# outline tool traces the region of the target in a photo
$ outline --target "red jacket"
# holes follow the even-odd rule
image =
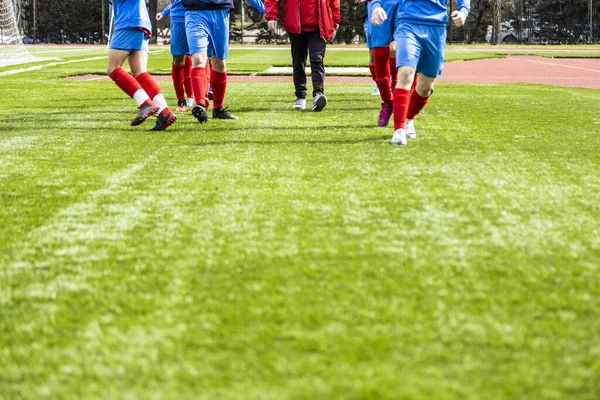
[[[335,25],[339,24],[341,20],[340,11],[340,0],[265,0],[264,3],[266,11],[265,17],[267,21],[277,20],[279,4],[281,2],[281,22],[284,28],[287,33],[298,34],[302,31],[300,16],[300,2],[302,2],[302,6],[317,7],[318,22],[320,34],[323,39],[328,39],[333,36],[335,29]]]

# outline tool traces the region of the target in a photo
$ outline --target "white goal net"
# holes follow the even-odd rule
[[[34,61],[38,59],[32,56],[27,50],[23,44],[22,38],[18,28],[15,12],[13,5],[13,0],[0,0],[0,66],[3,66]]]

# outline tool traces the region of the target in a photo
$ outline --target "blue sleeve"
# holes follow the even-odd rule
[[[470,12],[471,7],[470,6],[470,0],[458,0],[458,10],[463,12],[468,16]]]
[[[260,0],[247,0],[253,7],[261,13],[264,14],[266,13],[264,5],[262,1]]]
[[[172,3],[168,5],[165,8],[161,13],[163,17],[165,17],[169,16],[171,11],[172,5]]]
[[[367,3],[367,7],[368,7],[372,10],[376,8],[377,7],[379,7],[383,8],[383,2],[380,0],[373,0]]]

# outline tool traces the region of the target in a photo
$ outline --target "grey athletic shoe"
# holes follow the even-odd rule
[[[313,100],[312,111],[319,112],[327,105],[327,99],[325,95],[321,93],[317,93],[314,97]]]

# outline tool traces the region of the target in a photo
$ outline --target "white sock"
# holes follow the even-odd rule
[[[156,95],[153,100],[155,104],[157,104],[159,107],[158,113],[160,113],[165,109],[168,107],[167,103],[162,93],[160,93]]]
[[[138,89],[134,94],[133,97],[138,104],[139,105],[143,104],[145,101],[149,99],[149,97],[147,93],[142,89]]]

